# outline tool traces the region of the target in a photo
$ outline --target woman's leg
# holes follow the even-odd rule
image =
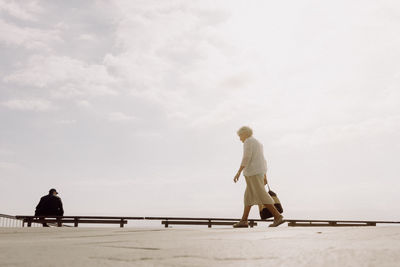
[[[274,217],[275,220],[281,217],[282,216],[279,212],[275,207],[273,204],[264,204],[264,208],[265,206],[271,213]]]
[[[236,228],[244,227],[248,227],[248,222],[247,222],[249,214],[251,207],[252,206],[244,206],[244,209],[242,218],[240,222],[233,224],[233,227]]]
[[[243,221],[247,222],[250,210],[251,210],[251,206],[245,206],[244,208],[243,215],[241,221]]]

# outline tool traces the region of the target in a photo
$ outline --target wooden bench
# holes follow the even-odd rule
[[[122,227],[127,224],[128,220],[143,220],[145,217],[121,217],[99,216],[22,216],[20,215],[15,217],[23,221],[23,228],[26,222],[28,227],[31,227],[32,223],[39,223],[41,224],[46,223],[55,224],[60,227],[65,223],[70,223],[74,224],[74,227],[78,227],[79,224],[118,224]]]
[[[225,225],[234,226],[232,225],[236,222],[217,221],[210,220],[208,221],[188,221],[184,220],[178,221],[168,220],[164,220],[161,222],[166,228],[170,225],[207,225],[209,229],[210,227],[211,229],[212,225]],[[249,226],[252,227],[257,226],[257,223],[253,221],[251,221],[250,223],[249,221]]]
[[[160,220],[162,225],[164,225],[166,228],[171,225],[206,225],[210,228],[214,225],[224,225],[231,226],[236,222],[240,221],[240,219],[234,218],[201,218],[179,217],[123,217],[101,216],[40,216],[23,216],[12,216],[13,219],[21,220],[23,228],[26,222],[28,227],[32,227],[32,223],[36,223],[40,224],[45,223],[54,224],[60,227],[65,223],[73,224],[74,227],[78,227],[79,224],[117,224],[123,227],[127,224],[128,220]],[[291,219],[284,219],[284,222],[287,222],[289,227],[333,227],[356,226],[375,226],[378,224],[400,224],[400,221],[361,221],[339,220],[313,220]],[[272,222],[272,219],[263,220],[259,219],[249,219],[249,226],[252,227],[257,226],[257,222]]]
[[[378,224],[399,224],[400,222],[392,221],[363,221],[341,220],[303,220],[289,219],[285,219],[285,222],[288,222],[288,226],[293,227],[344,227],[365,226],[375,226]]]
[[[375,226],[378,224],[400,224],[400,222],[396,221],[363,221],[341,220],[313,220],[291,219],[284,219],[284,223],[288,223],[288,227],[344,227],[367,226]],[[223,218],[196,218],[174,217],[145,217],[146,220],[161,220],[161,222],[166,228],[170,225],[207,225],[210,229],[214,225],[232,225],[241,219]],[[249,219],[249,226],[252,227],[257,226],[257,222],[272,222],[272,219],[263,220],[259,219]]]
[[[163,224],[166,228],[170,225],[207,225],[209,229],[210,227],[211,229],[213,225],[222,225],[233,226],[233,224],[241,220],[239,219],[217,218],[194,218],[172,217],[145,217],[146,220],[161,220],[161,224]],[[248,221],[251,228],[255,226],[257,226],[257,221],[262,221],[264,220],[250,219]]]

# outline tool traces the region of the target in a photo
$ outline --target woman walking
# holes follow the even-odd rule
[[[248,227],[248,217],[250,210],[253,205],[264,205],[271,213],[274,217],[274,222],[268,227],[276,227],[283,223],[283,217],[274,206],[274,201],[270,195],[266,192],[264,184],[264,179],[266,180],[267,165],[263,153],[263,146],[258,140],[254,138],[252,129],[246,126],[242,126],[237,132],[240,139],[244,145],[243,156],[240,168],[234,178],[235,183],[238,181],[242,171],[245,177],[247,186],[244,196],[244,209],[242,218],[240,222],[234,224],[233,227],[237,228],[240,227]]]

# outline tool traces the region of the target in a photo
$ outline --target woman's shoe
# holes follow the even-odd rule
[[[284,223],[283,216],[281,215],[278,219],[274,220],[274,221],[273,223],[268,226],[270,227],[276,227],[283,223]]]
[[[248,223],[244,221],[239,221],[241,222],[238,222],[234,224],[233,225],[234,228],[248,228]]]

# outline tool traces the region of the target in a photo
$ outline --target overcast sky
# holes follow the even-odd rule
[[[400,3],[394,0],[280,1],[54,1],[0,1],[0,213],[17,214],[32,214],[40,197],[53,187],[59,191],[65,207],[65,215],[196,216],[241,217],[245,184],[244,177],[235,185],[232,180],[241,162],[242,145],[235,133],[241,125],[253,127],[255,137],[263,143],[268,164],[268,180],[282,201],[286,218],[400,219],[399,143],[400,111]],[[258,217],[256,206],[250,216]]]

